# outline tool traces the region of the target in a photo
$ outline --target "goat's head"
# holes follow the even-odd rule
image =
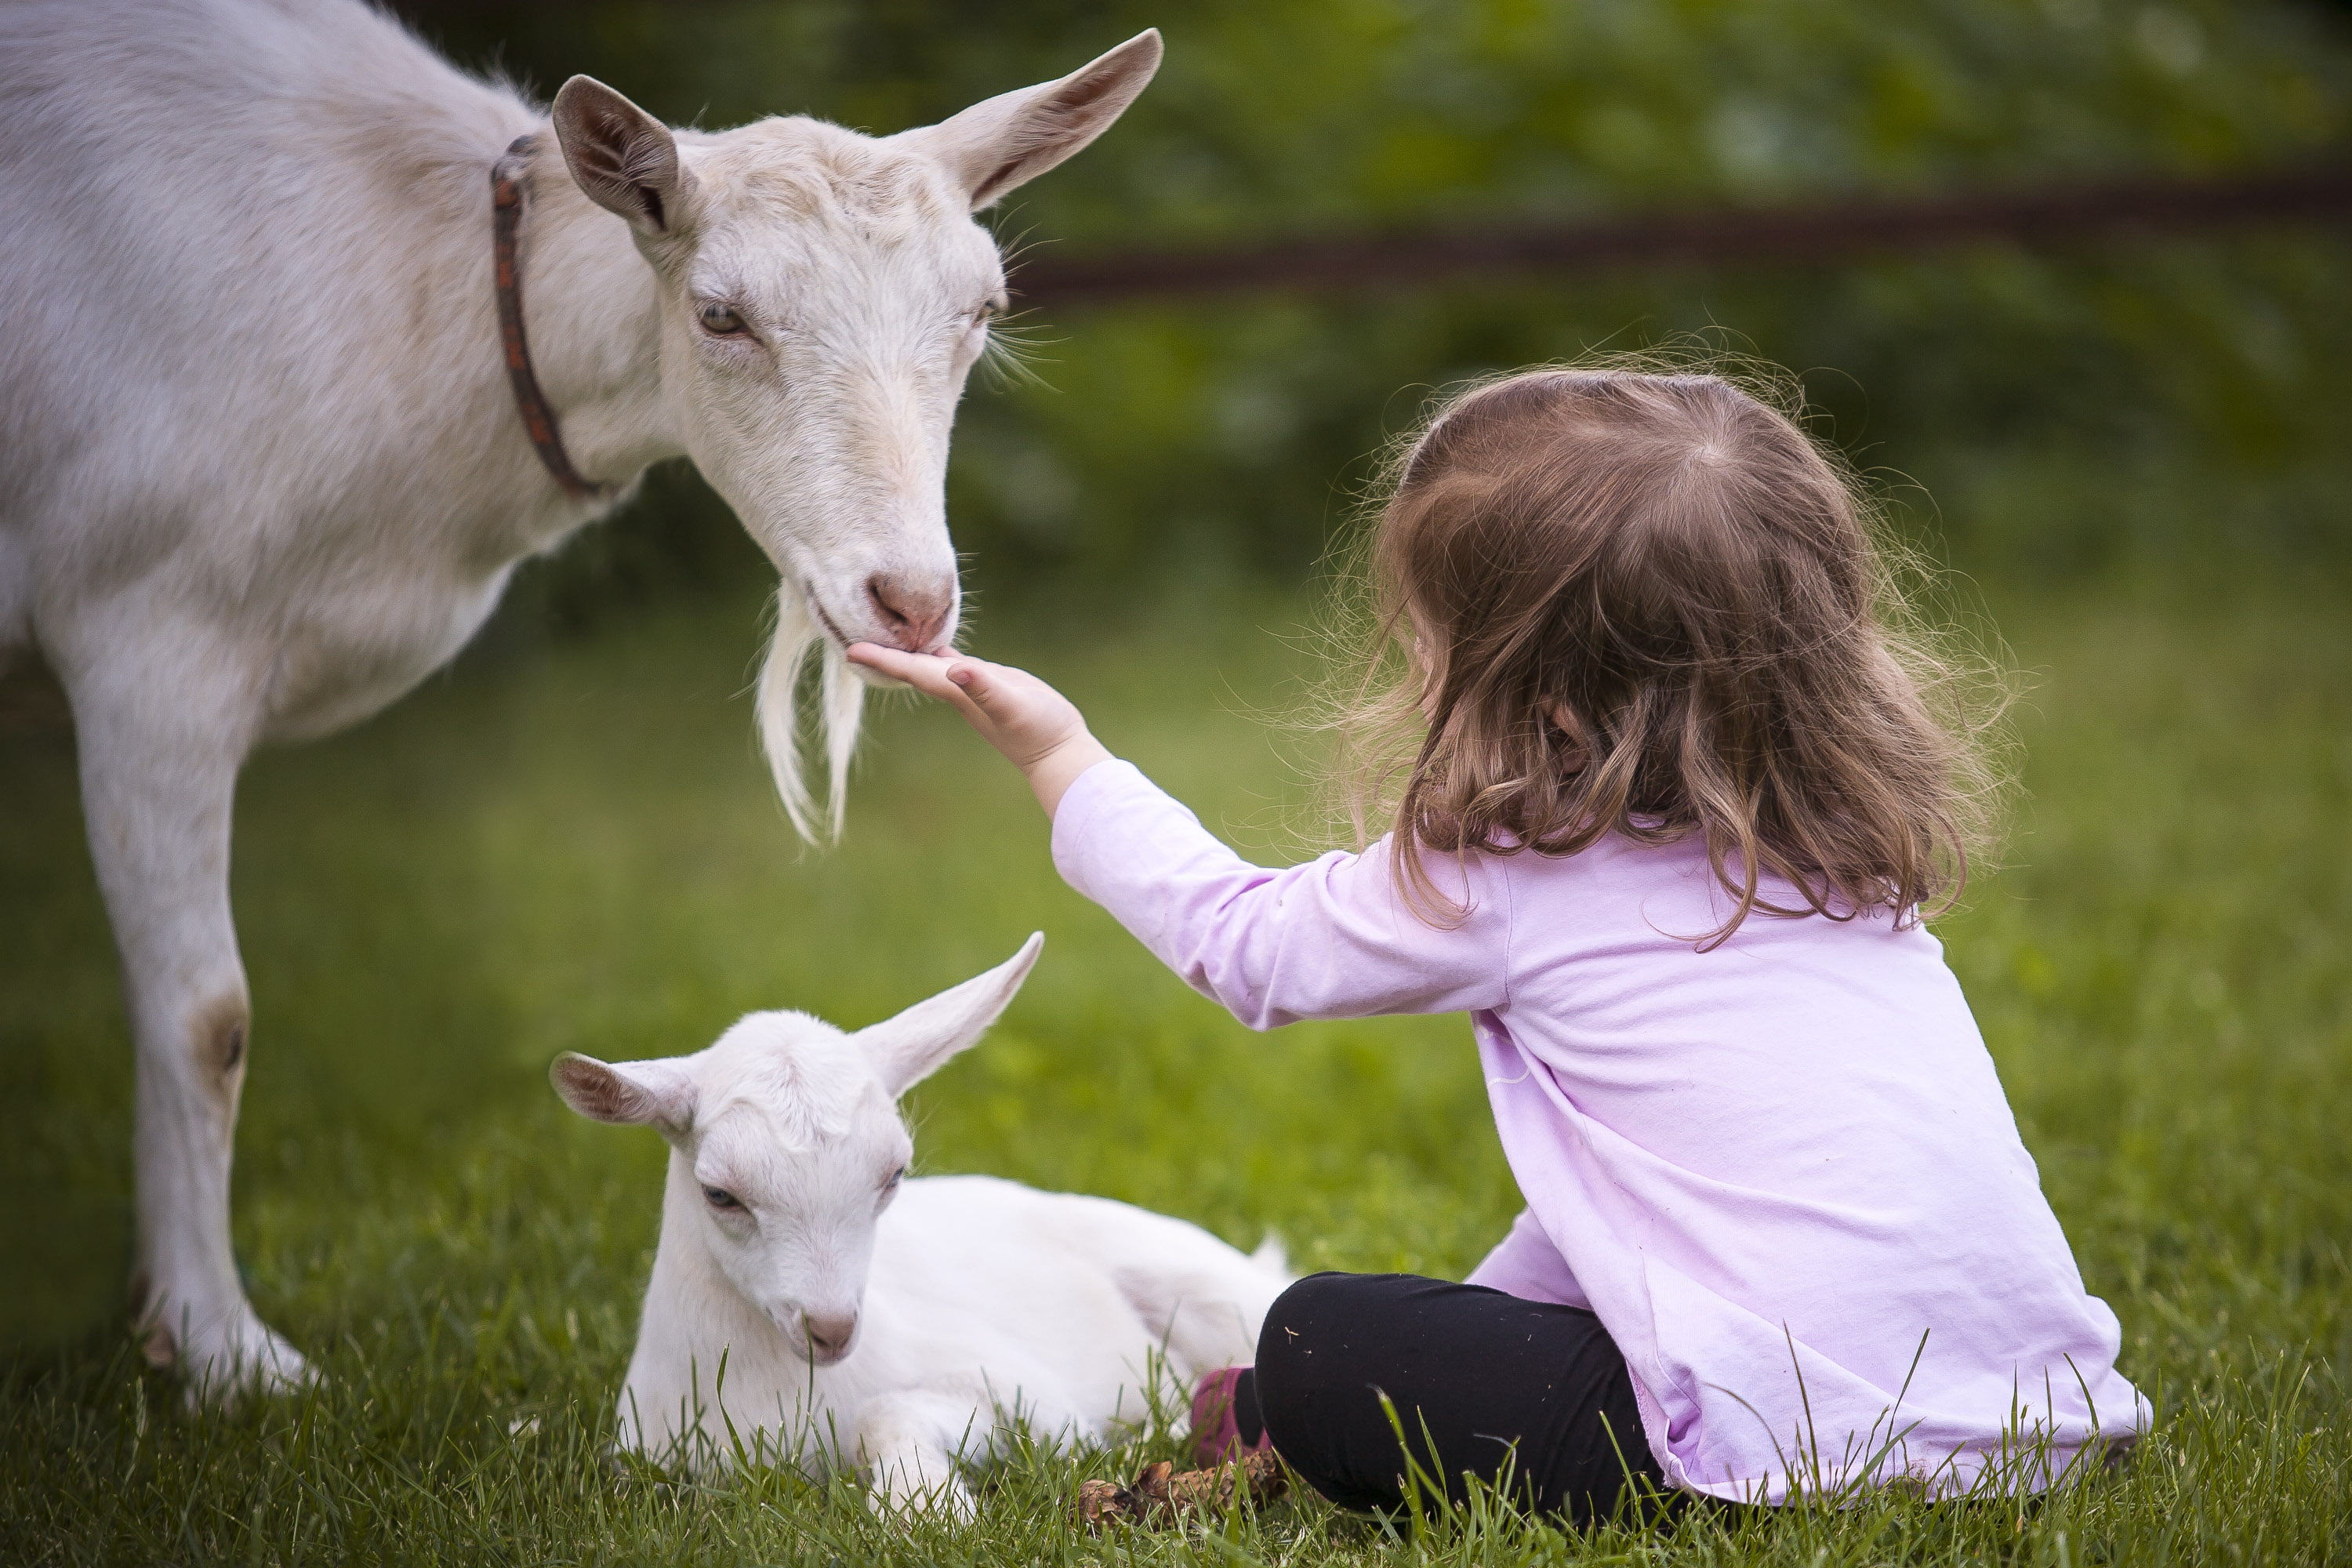
[[[799,1012],[768,1012],[745,1016],[708,1049],[683,1058],[610,1064],[566,1053],[550,1069],[557,1092],[575,1111],[597,1121],[656,1126],[672,1146],[664,1244],[700,1247],[739,1294],[777,1326],[797,1354],[820,1366],[839,1362],[855,1343],[877,1221],[906,1172],[913,1144],[896,1103],[904,1091],[978,1039],[1018,992],[1043,944],[1034,934],[1007,963],[854,1035]]]
[[[789,813],[804,834],[839,824],[840,793],[865,674],[839,658],[843,647],[862,639],[914,651],[943,651],[956,632],[960,605],[957,567],[944,517],[944,478],[952,413],[1007,295],[998,246],[972,215],[1080,150],[1109,126],[1150,80],[1161,56],[1160,35],[1150,30],[1061,79],[989,99],[939,124],[877,139],[804,117],[773,118],[723,133],[678,135],[603,83],[575,76],[555,98],[552,125],[572,178],[593,200],[626,219],[659,282],[661,389],[674,435],[780,570],[780,624],[761,683],[761,727]],[[814,648],[826,655],[823,720],[832,737],[834,797],[820,814],[801,783],[792,696],[802,660]]]

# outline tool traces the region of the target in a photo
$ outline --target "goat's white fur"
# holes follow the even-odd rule
[[[583,1116],[657,1127],[670,1144],[660,1238],[618,1416],[625,1445],[701,1469],[730,1465],[740,1452],[822,1471],[854,1465],[885,1504],[970,1508],[954,1463],[986,1457],[1015,1413],[1032,1434],[1060,1441],[1098,1441],[1145,1416],[1156,1363],[1185,1386],[1204,1371],[1250,1361],[1265,1312],[1288,1279],[1276,1247],[1248,1257],[1191,1224],[1101,1198],[1046,1193],[992,1177],[951,1176],[893,1182],[913,1148],[895,1102],[907,1089],[977,1039],[1010,1002],[1043,945],[1035,935],[1006,963],[855,1035],[796,1012],[752,1014],[695,1056],[614,1065],[567,1055],[551,1071],[559,1093]]]
[[[943,647],[958,613],[941,487],[951,414],[1004,278],[996,247],[971,213],[1098,135],[1150,79],[1160,46],[1147,33],[1060,81],[992,99],[937,126],[876,140],[806,118],[769,119],[726,133],[671,132],[602,84],[574,78],[546,118],[509,89],[461,75],[361,0],[18,0],[0,9],[0,656],[37,647],[71,699],[93,859],[120,945],[137,1058],[137,1295],[152,1355],[180,1360],[196,1388],[278,1384],[305,1375],[300,1355],[254,1316],[228,1245],[230,1151],[249,1010],[227,895],[232,794],[241,761],[260,742],[317,735],[375,711],[453,654],[489,614],[518,560],[551,548],[604,508],[564,496],[530,447],[508,390],[492,305],[488,170],[518,136],[535,134],[521,249],[528,330],[540,376],[578,470],[625,491],[653,461],[688,455],[781,570],[782,616],[758,714],[792,820],[813,835],[836,826],[859,689],[838,658],[844,637]],[[797,777],[788,673],[822,635],[833,794],[819,812]],[[717,337],[697,323],[709,300],[737,308],[754,336]]]

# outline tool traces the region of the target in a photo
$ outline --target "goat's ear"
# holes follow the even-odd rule
[[[1160,33],[1155,28],[1142,33],[1062,79],[988,99],[934,126],[902,134],[939,160],[960,180],[974,210],[987,206],[1014,188],[1074,155],[1108,128],[1140,93],[1157,70],[1163,52]]]
[[[576,1053],[563,1053],[551,1065],[550,1079],[558,1094],[571,1109],[590,1119],[610,1123],[654,1126],[668,1139],[682,1137],[692,1126],[697,1093],[690,1075],[670,1061],[657,1060],[610,1064]]]
[[[1012,1001],[1034,963],[1043,945],[1043,932],[1033,934],[1015,955],[1003,964],[863,1030],[855,1037],[894,1099],[976,1042]]]
[[[667,126],[611,88],[587,76],[573,76],[557,94],[552,110],[553,129],[572,178],[592,200],[628,220],[640,233],[657,237],[677,232],[696,179],[680,161],[675,139]]]

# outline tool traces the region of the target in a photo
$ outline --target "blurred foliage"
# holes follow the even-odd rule
[[[547,92],[575,69],[602,77],[670,120],[721,126],[772,112],[809,111],[881,133],[940,118],[981,97],[1062,73],[1149,24],[1167,32],[1168,65],[1137,108],[1093,150],[1018,194],[992,223],[1009,243],[1185,247],[1305,233],[1791,202],[2153,174],[2212,175],[2346,156],[2352,135],[2352,39],[2340,7],[2258,0],[1213,0],[1182,7],[1042,0],[978,8],[928,0],[410,2],[399,7],[456,58]],[[1348,299],[1285,296],[1088,308],[1041,327],[1044,384],[974,390],[960,426],[950,511],[982,587],[1299,573],[1320,551],[1381,439],[1411,422],[1425,389],[1471,373],[1588,352],[1697,340],[1800,369],[1829,434],[1866,467],[1917,479],[1895,497],[1968,567],[2047,576],[2254,560],[2340,572],[2352,558],[2352,398],[2337,368],[2352,353],[2344,233],[2284,228],[2223,238],[2108,240],[2051,255],[1993,245],[1842,265],[1632,270]],[[688,478],[651,489],[658,525],[601,530],[523,588],[563,619],[671,584],[758,570],[721,508]]]

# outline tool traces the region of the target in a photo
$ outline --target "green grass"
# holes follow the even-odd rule
[[[2125,1367],[2160,1405],[2160,1428],[2132,1468],[2022,1510],[1874,1500],[1854,1508],[1575,1538],[1503,1518],[1391,1534],[1315,1504],[1283,1504],[1208,1531],[1096,1541],[1066,1523],[1075,1476],[1113,1473],[1169,1448],[1164,1436],[1076,1460],[1028,1455],[988,1477],[981,1521],[968,1529],[879,1524],[849,1490],[769,1474],[709,1489],[616,1473],[603,1453],[655,1229],[661,1148],[651,1134],[583,1124],[557,1106],[542,1074],[562,1048],[624,1058],[697,1049],[743,1010],[793,1005],[859,1025],[992,963],[1042,927],[1045,960],[1001,1028],[916,1096],[920,1164],[1104,1193],[1196,1218],[1245,1246],[1277,1228],[1301,1267],[1465,1270],[1517,1207],[1459,1018],[1319,1026],[1255,1037],[1188,992],[1050,873],[1042,826],[1016,781],[941,713],[895,710],[877,722],[845,849],[818,858],[794,851],[753,755],[744,688],[755,613],[740,603],[663,610],[587,642],[467,666],[351,735],[256,761],[241,798],[236,895],[257,1012],[238,1164],[236,1237],[257,1301],[326,1372],[315,1393],[230,1414],[184,1414],[169,1380],[141,1367],[118,1319],[128,1239],[129,1062],[107,934],[80,846],[67,736],[0,736],[0,1563],[1063,1562],[2322,1563],[2351,1559],[2352,1011],[2344,942],[2352,923],[2352,623],[2316,595],[2247,594],[2206,606],[1997,595],[2005,632],[2037,686],[2022,714],[2029,791],[2006,869],[1941,925],[2091,1287],[2122,1316]],[[1277,604],[1255,619],[1171,608],[1082,635],[983,626],[982,646],[1031,658],[1088,703],[1102,733],[1252,849],[1279,854],[1288,780],[1246,707],[1278,700],[1291,668]]]

